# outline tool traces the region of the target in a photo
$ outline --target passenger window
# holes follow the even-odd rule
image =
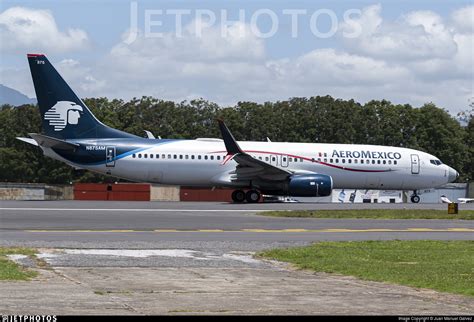
[[[148,156],[148,154],[144,154],[144,158],[147,158]]]
[[[265,161],[269,161],[269,157],[265,157]]]
[[[194,160],[195,158],[195,156],[193,155],[191,155],[191,159]]]
[[[360,163],[363,164],[364,164],[364,160],[360,160]]]
[[[346,160],[344,159],[342,159],[342,163],[345,163]]]
[[[208,160],[208,156],[206,154],[204,157],[205,160]]]
[[[272,157],[272,160],[273,162],[277,160],[276,159],[275,157]]]
[[[159,159],[160,156],[158,155],[160,154],[156,154],[156,159]]]
[[[351,164],[352,162],[352,160],[350,159],[348,159],[348,163]]]
[[[177,155],[176,154],[172,156],[174,157],[172,158],[177,159]]]
[[[211,155],[210,158],[210,160],[214,160],[214,156]]]
[[[165,159],[166,158],[165,154],[163,154],[161,155],[162,159]]]
[[[381,164],[381,160],[377,160],[377,163],[380,164]]]
[[[198,160],[201,160],[201,155],[198,155]]]
[[[172,158],[171,154],[168,154],[168,159],[171,159]]]
[[[327,159],[325,157],[324,162],[327,162]]]
[[[138,158],[142,158],[142,154],[138,154]]]
[[[333,159],[330,159],[330,163],[333,163]]]
[[[339,159],[335,159],[335,163],[339,163]]]
[[[383,160],[383,164],[386,164],[386,160]]]
[[[375,164],[377,162],[374,160],[372,160],[372,164]]]
[[[153,158],[154,155],[152,154],[150,154],[150,158]]]
[[[354,163],[357,164],[358,162],[358,160],[356,159],[354,159]]]
[[[395,160],[393,161],[394,165],[397,165],[397,161]]]
[[[133,154],[132,157],[135,158],[136,158],[136,154]]]
[[[189,159],[189,156],[187,155],[185,155],[185,159]]]
[[[392,162],[391,160],[388,160],[388,161],[389,166]]]

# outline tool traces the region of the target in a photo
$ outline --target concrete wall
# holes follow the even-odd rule
[[[169,186],[151,185],[150,198],[151,201],[180,201],[180,187],[178,186]]]
[[[370,200],[370,203],[391,203],[389,202],[399,203],[403,202],[403,196],[401,191],[368,190],[340,189],[334,189],[331,195],[327,197],[320,197],[316,198],[310,197],[294,197],[293,199],[301,202],[318,203],[361,203],[365,200]],[[353,201],[350,199],[353,198]],[[350,195],[354,194],[354,196]]]
[[[465,198],[467,193],[467,184],[463,183],[450,183],[435,189],[420,190],[420,203],[441,203],[440,199],[442,195],[446,196],[450,200],[453,202],[458,202],[457,199],[460,198]]]
[[[40,184],[18,183],[0,183],[0,200],[73,200],[73,188],[69,185],[58,185]]]
[[[395,191],[373,190],[360,190],[348,189],[344,190],[340,189],[334,189],[330,197],[316,198],[294,197],[293,199],[301,202],[316,203],[350,203],[351,194],[355,193],[354,203],[361,203],[365,200],[370,200],[371,203],[388,203],[392,202],[399,203],[407,202],[410,203],[410,196],[412,195],[412,191]],[[474,182],[469,185],[462,183],[450,183],[435,189],[427,189],[418,191],[420,198],[420,203],[441,203],[440,197],[443,195],[452,201],[456,203],[458,198],[464,198],[468,195],[471,195],[474,199]]]
[[[467,198],[474,198],[474,182],[470,182],[468,185],[468,189]]]

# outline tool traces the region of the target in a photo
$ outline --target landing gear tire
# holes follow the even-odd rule
[[[420,197],[418,195],[415,195],[411,196],[411,202],[414,203],[419,203],[420,201]]]
[[[260,193],[256,190],[249,190],[248,192],[247,190],[246,196],[245,196],[248,203],[257,203],[259,201],[260,197]]]
[[[244,191],[242,190],[234,190],[232,194],[232,200],[236,203],[241,203],[245,201],[246,197],[246,195]]]

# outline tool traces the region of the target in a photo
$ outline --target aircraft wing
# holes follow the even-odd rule
[[[458,202],[463,203],[474,203],[474,198],[458,198],[458,200],[457,198]]]
[[[261,160],[259,160],[244,152],[240,147],[230,131],[225,124],[223,120],[218,120],[220,129],[227,151],[227,155],[224,162],[226,162],[232,159],[238,163],[238,165],[235,170],[231,175],[230,179],[233,181],[248,180],[260,179],[270,181],[283,181],[293,174],[293,172],[276,167]]]
[[[443,195],[443,196],[440,197],[440,199],[442,202],[443,203],[452,203],[452,201],[450,199]]]

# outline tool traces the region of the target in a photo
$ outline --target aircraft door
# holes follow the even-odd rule
[[[112,146],[107,146],[106,149],[106,167],[113,167],[115,166],[116,152],[116,148]]]
[[[412,174],[419,174],[420,170],[420,163],[419,156],[416,154],[412,154],[411,157],[411,170]]]
[[[281,166],[284,167],[288,167],[289,162],[288,160],[288,156],[286,155],[281,155]]]

